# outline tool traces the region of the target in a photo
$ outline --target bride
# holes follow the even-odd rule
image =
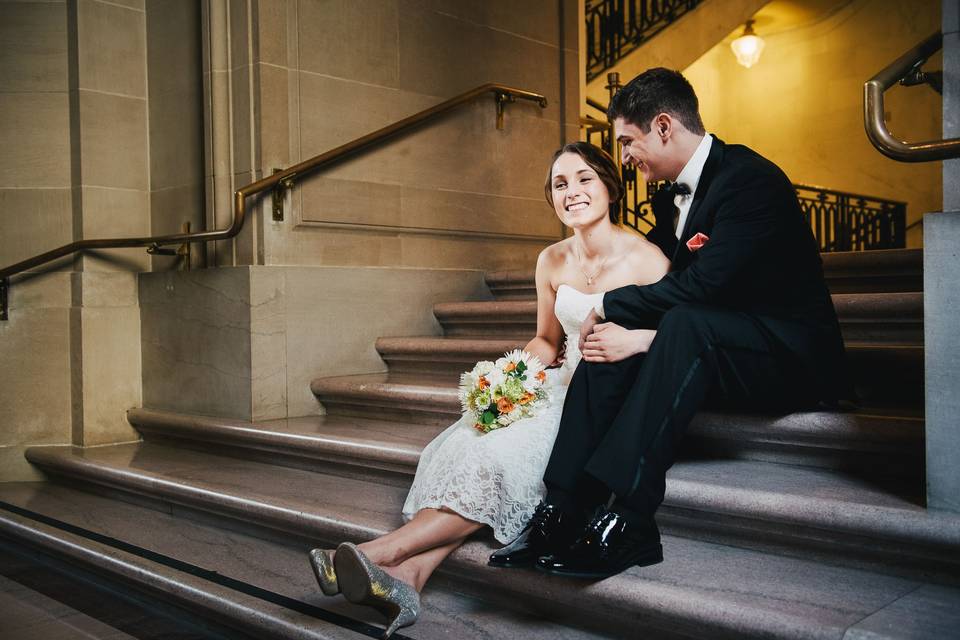
[[[580,323],[607,290],[631,284],[646,285],[662,278],[670,264],[659,249],[640,235],[617,225],[623,188],[614,161],[600,149],[583,141],[566,145],[554,154],[544,190],[547,199],[564,225],[573,231],[573,235],[544,249],[536,264],[537,334],[524,349],[553,368],[546,370],[550,399],[534,416],[483,435],[474,429],[472,420],[464,417],[436,437],[423,451],[403,512],[407,524],[376,539],[357,545],[343,543],[335,551],[314,548],[309,556],[322,591],[329,596],[341,592],[349,601],[374,607],[392,618],[384,637],[415,621],[419,612],[419,593],[438,565],[470,535],[487,525],[497,540],[505,544],[516,538],[546,492],[541,479],[556,437],[567,384],[581,357],[589,361],[618,360],[647,348],[655,332],[646,330],[629,331],[613,324],[599,324],[581,354],[578,347]]]

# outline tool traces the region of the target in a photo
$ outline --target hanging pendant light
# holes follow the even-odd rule
[[[751,19],[746,22],[743,33],[731,43],[731,48],[737,59],[738,63],[747,68],[751,67],[758,61],[765,46],[764,41],[756,35],[752,26],[755,21]]]

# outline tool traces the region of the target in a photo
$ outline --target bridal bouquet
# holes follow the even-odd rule
[[[546,379],[545,368],[538,358],[522,350],[518,349],[504,355],[495,362],[479,361],[472,370],[461,375],[459,396],[465,415],[469,415],[474,421],[474,428],[484,434],[507,426],[522,418],[532,416],[548,395],[544,383]]]

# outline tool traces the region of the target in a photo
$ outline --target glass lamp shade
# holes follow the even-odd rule
[[[748,23],[742,35],[731,43],[731,48],[737,59],[738,63],[747,68],[751,67],[758,61],[765,46],[764,40],[754,34],[752,26]]]

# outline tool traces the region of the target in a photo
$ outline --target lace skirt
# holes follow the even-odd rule
[[[551,397],[535,416],[518,421],[505,428],[482,434],[474,429],[471,420],[461,418],[430,442],[421,455],[414,481],[403,507],[403,516],[409,521],[420,509],[444,507],[474,521],[490,526],[497,540],[505,544],[513,540],[521,531],[545,493],[542,477],[551,453],[558,429],[566,388],[560,381],[559,371],[553,370],[547,373],[557,384],[551,385]]]

